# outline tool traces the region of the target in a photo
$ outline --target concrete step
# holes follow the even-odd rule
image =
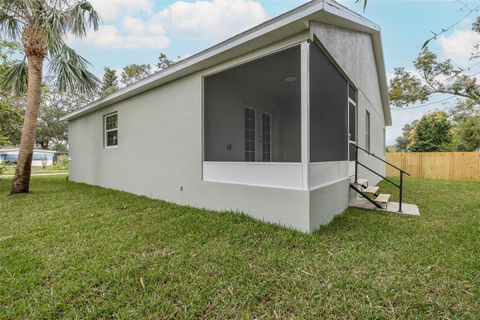
[[[361,192],[372,194],[376,194],[378,192],[379,188],[378,186],[370,186],[368,187],[364,190]]]
[[[368,179],[359,179],[358,178],[357,183],[361,185],[366,186],[368,185]]]
[[[387,205],[391,196],[390,194],[379,194],[374,201],[382,205]]]

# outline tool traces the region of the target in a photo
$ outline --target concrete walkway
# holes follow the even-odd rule
[[[31,177],[44,176],[64,175],[68,175],[68,172],[55,172],[51,173],[45,173],[31,174]],[[15,176],[13,175],[0,175],[0,179],[5,179],[12,178]]]
[[[363,198],[357,198],[352,200],[350,204],[351,207],[356,207],[366,209],[371,209],[401,214],[413,216],[420,216],[420,214],[418,206],[414,204],[402,203],[402,212],[398,212],[399,204],[398,202],[389,202],[386,209],[378,209],[371,203],[367,200]]]

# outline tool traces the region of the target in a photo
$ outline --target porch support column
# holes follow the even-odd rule
[[[308,40],[301,44],[301,150],[302,172],[302,190],[309,190],[309,172],[310,150],[310,95],[309,88],[310,90],[309,71],[309,48],[310,44]]]

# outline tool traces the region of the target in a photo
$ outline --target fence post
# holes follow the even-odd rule
[[[402,213],[402,206],[403,190],[403,173],[404,172],[400,171],[400,181],[399,198],[399,208],[398,212]]]

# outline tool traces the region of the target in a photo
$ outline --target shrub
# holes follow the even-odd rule
[[[0,161],[0,175],[4,173],[6,171],[7,167],[7,165],[5,161]]]
[[[66,155],[62,155],[58,156],[56,161],[54,165],[54,168],[58,170],[67,170],[68,168],[68,156]]]

